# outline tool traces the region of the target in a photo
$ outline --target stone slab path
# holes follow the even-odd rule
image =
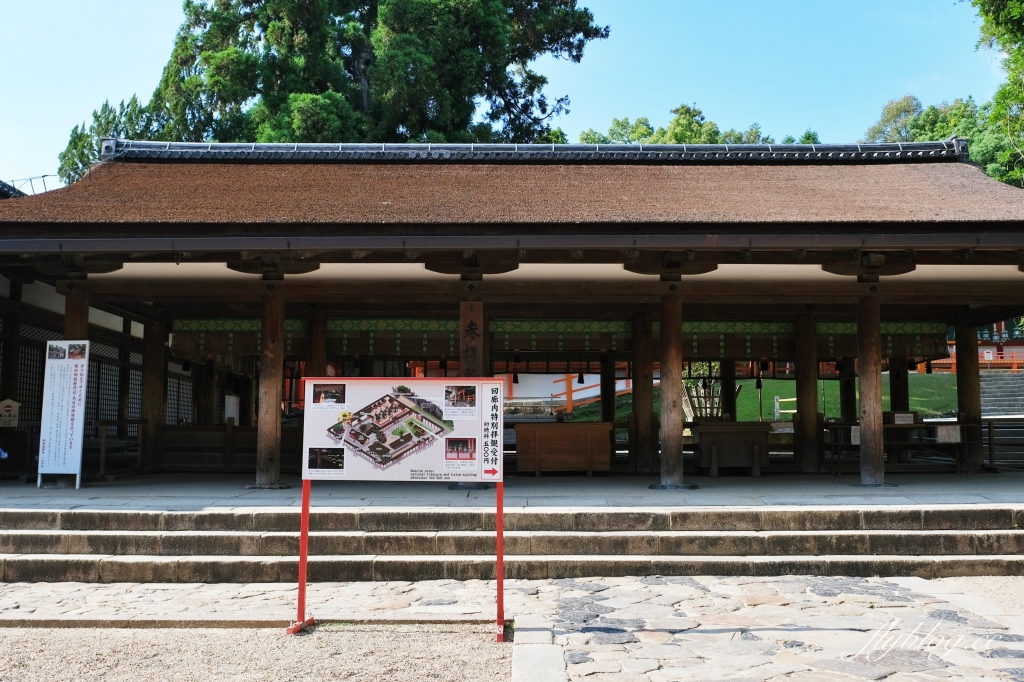
[[[671,680],[842,682],[853,680],[1012,680],[1024,682],[1024,616],[1013,598],[1003,606],[975,599],[946,582],[907,578],[831,578],[808,576],[695,578],[654,576],[638,578],[594,578],[507,582],[506,600],[508,616],[517,620],[512,680],[591,682],[667,682]],[[144,627],[174,626],[278,627],[294,613],[295,585],[0,583],[0,625]],[[485,622],[494,616],[494,581],[445,581],[369,583],[313,583],[308,591],[309,610],[322,619],[399,622],[462,621]]]

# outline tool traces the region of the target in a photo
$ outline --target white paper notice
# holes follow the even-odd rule
[[[459,379],[456,385],[445,379],[406,379],[319,378],[306,380],[303,437],[303,479],[314,480],[450,481],[457,482],[502,481],[502,383],[494,380]]]
[[[88,372],[89,341],[51,341],[46,343],[46,355],[42,412],[39,448],[39,474],[80,474],[81,470],[85,420],[85,403]]]

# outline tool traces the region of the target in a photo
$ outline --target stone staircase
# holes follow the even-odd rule
[[[1024,574],[1024,530],[1024,508],[963,506],[922,508],[918,507],[711,509],[514,509],[506,512],[506,576],[525,579],[661,575],[750,575],[939,576]],[[185,512],[0,510],[0,578],[4,581],[167,582],[291,582],[297,580],[298,511],[280,509]],[[494,578],[494,511],[485,509],[416,509],[332,508],[312,512],[309,575],[311,581],[487,579]]]
[[[980,376],[981,384],[982,412],[983,418],[1010,415],[1024,415],[1024,373],[996,372],[982,372]]]

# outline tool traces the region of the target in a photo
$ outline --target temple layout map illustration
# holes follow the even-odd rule
[[[428,448],[453,431],[452,424],[444,422],[442,409],[429,400],[418,397],[406,387],[401,386],[354,413],[342,415],[342,419],[327,430],[328,434],[335,443],[342,443],[354,453],[371,463],[376,468],[383,471],[404,459]]]

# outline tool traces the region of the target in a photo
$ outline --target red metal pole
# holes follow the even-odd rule
[[[496,571],[497,593],[497,642],[503,642],[505,621],[504,610],[504,559],[503,536],[503,482],[499,481],[496,485],[496,552],[497,556]]]
[[[307,619],[305,615],[306,597],[307,567],[309,523],[311,483],[309,480],[303,480],[302,493],[302,506],[300,526],[300,534],[299,561],[297,621],[287,628],[287,634],[295,634],[310,626],[315,625],[315,620],[312,616]]]

